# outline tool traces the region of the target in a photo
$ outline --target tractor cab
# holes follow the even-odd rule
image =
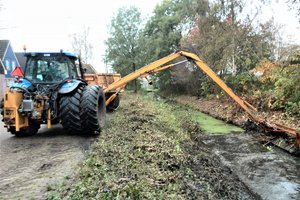
[[[24,78],[31,82],[33,84],[54,84],[59,83],[67,79],[77,79],[82,77],[82,71],[77,67],[75,62],[77,58],[74,54],[62,52],[60,53],[26,53],[25,55],[27,58],[25,69]]]

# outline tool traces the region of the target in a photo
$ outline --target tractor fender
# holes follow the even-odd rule
[[[67,79],[69,80],[65,80],[63,84],[61,86],[58,91],[59,94],[65,94],[69,93],[73,91],[82,83],[83,83],[82,81],[74,79]]]
[[[23,88],[31,90],[33,89],[32,83],[29,81],[25,79],[20,79],[16,80],[10,84],[10,87]]]

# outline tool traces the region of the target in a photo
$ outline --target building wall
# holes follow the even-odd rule
[[[5,77],[5,75],[1,74],[0,75],[0,101],[2,99],[6,88]]]
[[[0,74],[5,74],[4,67],[3,68],[3,63],[1,62],[1,58],[0,60]]]
[[[6,78],[5,75],[1,74],[0,75],[0,100],[2,99],[8,85],[9,86],[10,86],[14,80],[14,78]]]

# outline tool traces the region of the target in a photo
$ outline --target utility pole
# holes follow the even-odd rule
[[[104,63],[105,71],[107,74],[109,71],[108,66],[107,62],[108,63],[107,55],[106,52],[103,56],[102,54],[103,59],[102,59]]]

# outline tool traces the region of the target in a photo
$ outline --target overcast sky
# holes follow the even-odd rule
[[[1,0],[4,8],[0,13],[0,39],[10,39],[14,51],[23,51],[23,45],[27,45],[27,51],[58,51],[62,49],[65,51],[71,51],[71,40],[70,35],[76,33],[81,33],[83,28],[90,28],[90,41],[93,46],[93,59],[92,63],[97,70],[104,72],[105,69],[102,62],[103,55],[105,51],[104,41],[107,37],[107,27],[110,22],[112,17],[120,7],[125,6],[134,5],[138,7],[144,17],[151,15],[152,11],[157,3],[162,0],[112,0],[108,1],[86,0]],[[266,20],[273,15],[276,22],[285,25],[285,37],[290,36],[291,40],[296,40],[300,45],[300,32],[298,20],[295,17],[294,12],[288,10],[285,4],[285,0],[275,0],[272,7],[268,7],[263,11]]]
[[[14,51],[23,51],[23,45],[26,45],[28,52],[33,51],[58,51],[62,49],[65,51],[71,51],[71,40],[70,35],[76,33],[81,33],[84,28],[90,28],[90,34],[89,38],[93,48],[93,65],[100,71],[104,71],[102,60],[105,50],[104,41],[107,37],[107,27],[110,22],[112,17],[120,7],[125,6],[134,5],[138,7],[145,17],[150,15],[155,6],[161,0],[112,0],[108,1],[86,0],[1,0],[4,8],[0,14],[0,28],[5,28],[0,31],[0,39],[10,39]]]

